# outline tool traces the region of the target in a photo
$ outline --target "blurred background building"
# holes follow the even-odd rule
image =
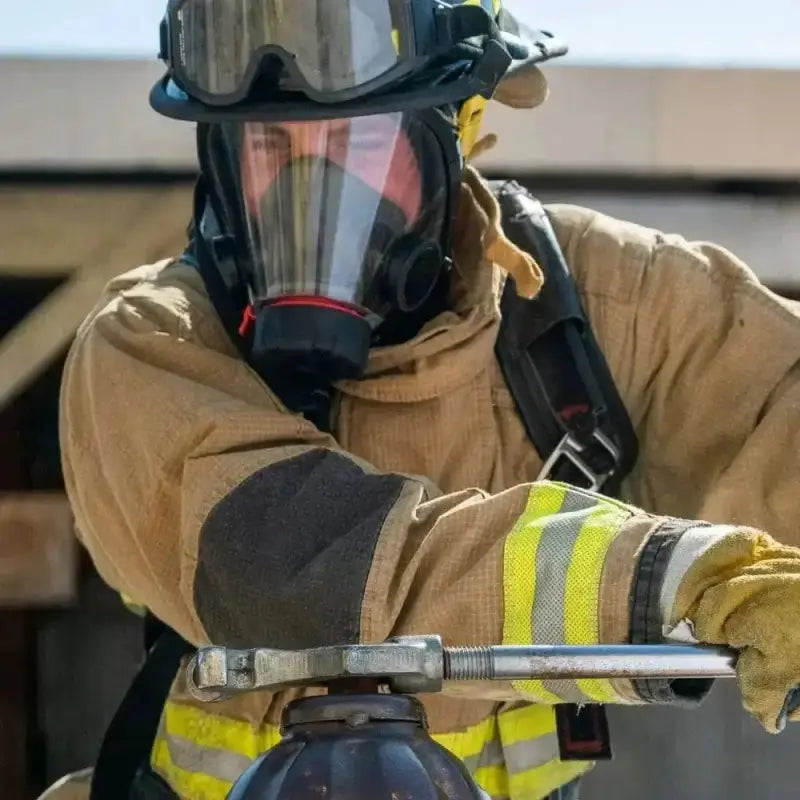
[[[141,655],[140,623],[99,580],[74,539],[57,456],[57,396],[65,351],[108,277],[140,264],[180,253],[190,212],[195,163],[192,126],[160,119],[147,106],[147,92],[162,71],[155,57],[162,0],[41,1],[4,7],[0,29],[0,104],[4,128],[0,143],[0,775],[6,800],[27,800],[56,776],[92,762],[103,731]],[[556,31],[571,41],[571,55],[548,70],[552,95],[543,108],[529,112],[490,108],[484,131],[497,133],[500,143],[477,163],[488,176],[513,176],[530,186],[543,200],[581,204],[692,239],[712,240],[736,252],[775,291],[800,298],[800,5],[794,0],[671,0],[508,0],[509,6],[534,25]],[[699,712],[653,709],[614,710],[611,715],[616,760],[598,768],[587,783],[584,799],[756,798],[774,800],[800,796],[794,761],[800,730],[769,738],[739,711],[733,686],[720,686]]]

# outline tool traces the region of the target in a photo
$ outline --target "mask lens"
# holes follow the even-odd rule
[[[226,205],[235,206],[244,249],[240,260],[247,264],[254,301],[262,304],[288,297],[323,297],[362,311],[377,324],[388,304],[411,310],[429,293],[432,273],[441,269],[440,245],[448,204],[448,182],[442,150],[433,132],[410,111],[346,119],[297,123],[224,123],[216,127],[212,159],[219,166],[220,186],[236,187]]]

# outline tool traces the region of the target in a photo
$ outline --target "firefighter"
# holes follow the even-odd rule
[[[65,482],[81,539],[105,581],[191,645],[299,648],[346,642],[379,642],[398,634],[438,633],[448,645],[660,642],[664,637],[736,647],[743,705],[768,731],[778,732],[795,713],[800,669],[800,541],[800,359],[799,312],[761,286],[746,265],[721,247],[661,234],[581,207],[551,206],[546,213],[639,442],[639,458],[614,497],[546,472],[496,355],[502,292],[535,299],[546,282],[540,257],[511,240],[494,190],[467,160],[485,145],[478,132],[487,96],[515,107],[534,107],[547,96],[540,62],[559,51],[552,39],[522,27],[494,0],[442,4],[431,0],[293,0],[186,0],[169,4],[162,28],[162,53],[169,70],[150,95],[155,110],[196,124],[200,174],[187,252],[111,280],[76,336],[66,364],[61,399],[61,442]],[[433,737],[460,758],[492,798],[577,798],[578,781],[591,762],[560,759],[554,709],[561,704],[698,703],[710,687],[703,681],[590,679],[467,684],[424,699]],[[296,692],[244,695],[209,707],[193,700],[175,664],[168,699],[160,704],[133,778],[139,796],[221,800],[252,759],[279,740],[279,711]]]

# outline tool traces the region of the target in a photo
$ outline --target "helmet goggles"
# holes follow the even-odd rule
[[[258,0],[170,0],[161,27],[161,58],[166,62],[172,80],[185,94],[210,107],[231,106],[246,100],[257,84],[270,87],[273,92],[299,92],[316,103],[341,103],[376,94],[423,70],[438,58],[468,64],[464,78],[489,95],[514,59],[536,59],[538,45],[500,28],[492,12],[492,1],[450,4],[431,0]],[[554,55],[542,52],[542,60]]]

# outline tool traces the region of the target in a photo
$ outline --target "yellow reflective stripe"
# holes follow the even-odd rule
[[[599,592],[601,576],[608,548],[616,536],[621,526],[630,515],[629,511],[602,502],[591,513],[582,526],[576,542],[566,576],[564,595],[564,630],[567,644],[596,644],[599,640]],[[576,682],[581,691],[591,699],[602,702],[614,702],[619,700],[619,696],[609,681],[604,679],[578,679]]]
[[[533,604],[536,587],[536,558],[538,545],[549,516],[559,512],[568,488],[552,483],[540,483],[532,486],[525,509],[506,539],[504,549],[504,618],[503,645],[529,645],[532,641],[532,624]],[[551,704],[560,702],[560,698],[544,688],[541,680],[514,681],[513,686],[523,694],[537,701]]]
[[[594,766],[594,762],[566,762],[555,759],[546,764],[526,771],[510,775],[508,783],[509,787],[509,794],[512,800],[538,800],[558,788],[565,785],[590,769]]]
[[[474,779],[485,792],[494,798],[509,797],[509,777],[506,769],[502,766],[489,766],[478,769],[473,776]]]
[[[234,719],[205,711],[196,707],[169,701],[165,704],[164,722],[165,733],[176,735],[208,748],[231,751],[252,759],[278,743],[281,738],[279,727],[272,725],[254,726],[245,721]]]
[[[556,733],[555,712],[552,706],[533,705],[504,711],[498,715],[498,724],[504,750],[507,754],[506,765],[508,776],[507,794],[513,800],[538,800],[555,789],[568,783],[591,766],[589,762],[562,762],[555,756],[558,751]],[[545,753],[545,762],[534,763]],[[514,769],[515,764],[524,768]],[[530,751],[525,750],[529,743]]]
[[[632,510],[625,505],[560,483],[542,482],[532,486],[525,510],[506,539],[504,554],[504,644],[527,644],[534,642],[553,644],[596,644],[599,640],[599,591],[602,572],[609,547]],[[609,680],[588,679],[575,681],[545,680],[514,681],[511,685],[526,698],[550,704],[566,700],[576,701],[619,702],[620,696]]]
[[[460,759],[465,761],[480,756],[487,742],[496,738],[498,730],[496,717],[492,716],[480,722],[456,733],[444,733],[433,735],[434,740]]]
[[[156,739],[151,759],[151,764],[155,770],[181,798],[192,798],[192,800],[225,800],[231,788],[232,784],[203,773],[188,772],[179,768],[173,764],[166,742],[162,739]]]
[[[550,760],[526,769],[549,751],[554,752],[555,720],[552,706],[531,705],[500,712],[460,731],[433,735],[433,739],[467,764],[474,779],[491,798],[509,798],[513,800],[533,800],[566,783],[588,768],[588,764]],[[231,775],[237,758],[253,759],[280,741],[280,732],[276,726],[252,726],[248,723],[211,713],[198,708],[170,701],[166,706],[161,729],[154,745],[151,761],[153,767],[181,797],[197,800],[225,800],[233,783],[219,776]],[[185,752],[170,750],[169,737],[174,741],[181,736],[180,746]],[[187,766],[195,763],[204,767],[205,771],[199,772],[181,767],[176,760]],[[234,758],[225,759],[225,748]]]
[[[539,705],[532,705],[501,712],[498,717],[498,726],[501,734],[503,745],[507,747],[522,741],[531,740],[550,734],[556,730],[555,713],[553,706]]]

